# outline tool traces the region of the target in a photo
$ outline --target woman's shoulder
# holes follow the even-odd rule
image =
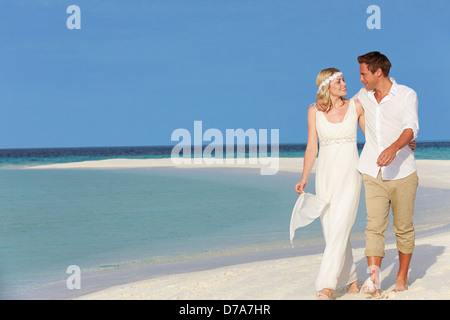
[[[360,106],[362,106],[360,101],[358,100],[360,99],[355,98],[351,98],[350,101],[354,101],[355,105]]]
[[[308,112],[324,112],[328,111],[327,107],[325,107],[319,103],[315,102],[310,105],[308,109]]]
[[[317,108],[317,107],[316,103],[311,103],[308,108],[308,114],[311,113],[315,113],[316,111],[320,111]]]
[[[350,99],[354,102],[355,106],[355,108],[358,114],[363,113],[364,111],[364,109],[361,103],[358,99],[354,98]]]
[[[353,98],[350,100],[354,101],[356,107],[361,107],[362,109],[362,105],[360,101],[358,100],[360,99]]]
[[[316,105],[317,104],[313,103],[308,107],[307,114],[307,118],[313,120],[315,120],[316,116],[316,113],[319,112],[316,107]]]

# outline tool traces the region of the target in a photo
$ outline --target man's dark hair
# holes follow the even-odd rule
[[[358,60],[359,64],[366,63],[369,71],[370,70],[373,75],[379,67],[381,69],[384,76],[388,77],[390,72],[391,64],[388,58],[384,55],[377,51],[373,51],[375,52],[370,52],[360,56],[358,56]]]

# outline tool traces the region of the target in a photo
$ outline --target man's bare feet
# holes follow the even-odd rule
[[[399,271],[398,269],[396,284],[393,290],[393,292],[401,292],[407,290],[407,283],[408,271],[412,255],[413,254],[406,254],[399,251],[398,250],[399,258]]]
[[[377,287],[372,279],[372,277],[369,277],[364,283],[362,287],[361,288],[361,292],[365,294],[369,294],[373,296],[375,298],[380,298],[381,296],[381,292],[379,288],[380,287]]]
[[[391,291],[395,292],[399,292],[406,291],[408,289],[406,280],[401,278],[397,278],[397,280],[394,289]]]
[[[333,300],[334,298],[333,299],[334,290],[326,288],[321,291],[323,292],[317,292],[316,295],[319,300]]]
[[[368,270],[370,274],[369,278],[366,280],[361,288],[361,293],[369,294],[376,298],[381,298],[380,273],[380,269],[382,257],[367,257],[368,263]]]

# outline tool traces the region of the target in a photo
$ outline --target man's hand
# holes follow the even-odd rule
[[[318,99],[315,104],[316,109],[319,111],[325,112],[326,111],[330,108],[328,107],[327,107],[322,104],[322,99]]]
[[[397,151],[398,151],[397,147],[395,145],[391,145],[391,146],[384,150],[379,156],[377,160],[377,163],[378,167],[382,167],[387,166],[395,159]]]
[[[414,153],[415,147],[415,142],[411,143],[414,138],[413,129],[408,128],[403,131],[398,139],[389,147],[384,150],[379,156],[376,163],[380,167],[388,166],[395,158],[398,151],[403,147],[409,144],[409,145]]]

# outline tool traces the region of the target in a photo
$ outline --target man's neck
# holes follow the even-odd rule
[[[388,95],[391,89],[392,85],[392,83],[389,77],[384,77],[380,83],[375,89],[375,93],[374,96],[376,99],[379,104],[383,98]]]

